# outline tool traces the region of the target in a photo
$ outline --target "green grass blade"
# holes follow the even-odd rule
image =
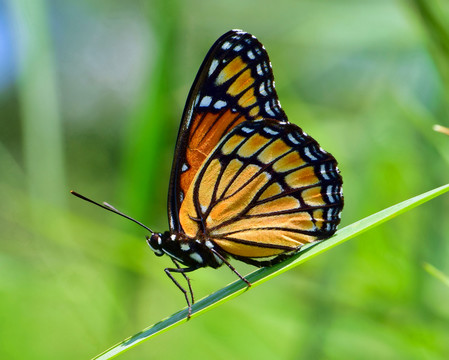
[[[252,287],[257,286],[270,279],[338,245],[415,207],[449,191],[449,184],[447,184],[392,206],[376,213],[352,224],[340,230],[331,238],[322,242],[311,244],[295,255],[279,264],[271,267],[263,268],[256,270],[245,277],[252,283]],[[187,309],[183,309],[169,317],[145,329],[116,345],[94,358],[95,359],[110,359],[124,352],[140,343],[166,331],[187,321]],[[192,318],[196,317],[217,306],[239,295],[248,290],[245,283],[240,280],[237,280],[224,288],[206,297],[195,303],[192,309]]]
[[[428,263],[424,263],[423,266],[426,271],[444,284],[449,287],[449,276],[444,273],[432,265]]]

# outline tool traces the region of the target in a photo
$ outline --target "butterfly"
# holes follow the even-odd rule
[[[274,265],[299,251],[303,245],[328,238],[336,232],[343,206],[342,179],[334,157],[320,147],[316,141],[296,125],[289,122],[279,102],[270,61],[264,46],[252,35],[240,30],[231,30],[220,37],[210,49],[201,66],[188,96],[177,139],[169,186],[168,203],[169,231],[162,233],[155,232],[106,203],[99,204],[75,192],[73,194],[134,221],[148,230],[147,243],[157,256],[169,255],[175,266],[164,270],[168,276],[184,294],[190,318],[194,297],[188,273],[203,267],[217,268],[225,264],[250,287],[251,284],[228,261],[233,258],[258,267]],[[188,291],[174,278],[175,273],[181,273],[188,285]]]

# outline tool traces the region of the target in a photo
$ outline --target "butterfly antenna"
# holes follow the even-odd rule
[[[119,215],[141,226],[153,234],[154,232],[148,227],[142,223],[131,217],[121,212],[111,205],[105,202],[102,204],[99,203],[80,194],[72,190],[69,192],[75,196],[84,200],[100,207],[114,213]]]

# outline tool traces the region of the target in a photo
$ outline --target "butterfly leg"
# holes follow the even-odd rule
[[[219,252],[212,248],[211,251],[225,263],[236,275],[250,287],[252,284],[243,276],[225,259]]]
[[[188,307],[188,314],[187,318],[189,319],[191,315],[192,309],[191,307],[194,300],[193,292],[191,287],[190,280],[186,274],[184,273],[188,272],[193,271],[197,269],[197,267],[195,267],[181,268],[177,262],[173,260],[177,268],[168,268],[164,269],[164,270],[167,275],[180,290],[181,290],[185,297]],[[172,272],[177,273],[181,273],[187,281],[189,288],[190,295],[192,299],[192,303],[191,302],[188,295],[187,290],[182,287],[177,280],[173,277]]]
[[[191,297],[191,301],[192,305],[196,302],[195,301],[190,279],[183,270],[179,264],[176,260],[172,258],[173,263],[174,263],[181,273],[185,279],[187,283],[189,288],[189,292]],[[192,270],[191,270],[189,271],[194,271]]]

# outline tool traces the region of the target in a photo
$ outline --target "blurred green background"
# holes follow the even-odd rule
[[[183,296],[163,272],[170,259],[154,257],[144,240],[145,230],[69,195],[71,188],[100,201],[105,200],[158,231],[167,230],[166,197],[176,135],[187,94],[204,55],[218,37],[231,28],[241,28],[256,35],[270,53],[280,100],[290,120],[312,135],[337,158],[344,178],[345,204],[342,226],[410,197],[449,182],[449,137],[432,131],[433,123],[449,126],[449,6],[446,0],[309,1],[226,1],[8,0],[0,1],[0,359],[86,359],[185,306]],[[449,359],[449,288],[422,269],[426,261],[449,275],[449,197],[445,195],[323,255],[206,314],[126,353],[122,359]],[[191,275],[198,299],[235,280],[235,275],[226,268],[200,270]],[[254,268],[234,261],[244,275]]]

